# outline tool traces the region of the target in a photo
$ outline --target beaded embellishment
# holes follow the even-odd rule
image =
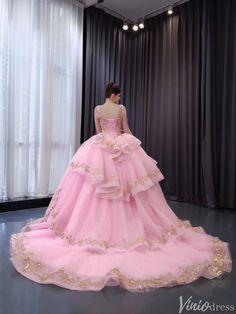
[[[132,192],[138,185],[143,186],[146,182],[147,181],[151,179],[162,175],[160,169],[156,167],[152,172],[148,173],[143,176],[138,178],[134,181],[124,186],[121,186],[119,191],[113,192],[108,193],[109,196],[122,194],[125,199],[128,194],[132,194]],[[72,169],[82,169],[92,177],[93,176],[101,176],[102,178],[102,172],[99,168],[93,169],[88,165],[84,163],[79,163],[71,162],[70,165]],[[119,181],[119,177],[115,175],[114,174],[111,178],[107,178],[107,179],[103,181],[103,183],[114,182],[114,180]]]
[[[222,241],[216,237],[213,238],[214,247],[213,257],[209,260],[205,259],[203,262],[180,267],[178,274],[167,273],[164,275],[158,277],[134,278],[126,276],[120,269],[115,267],[104,276],[101,278],[94,279],[84,276],[75,276],[63,267],[54,272],[44,265],[39,259],[35,259],[33,252],[26,251],[27,238],[26,234],[16,234],[11,238],[10,253],[10,258],[17,266],[19,272],[31,278],[34,277],[38,282],[45,283],[50,283],[54,280],[55,284],[74,289],[83,290],[87,290],[92,288],[96,290],[102,289],[111,277],[122,287],[131,291],[148,291],[153,288],[164,287],[170,287],[176,285],[185,284],[193,281],[200,277],[205,272],[209,278],[220,278],[225,271],[229,271],[231,267],[231,261],[224,251]]]
[[[122,115],[123,107],[121,104],[118,117],[114,118],[107,118],[103,117],[101,106],[98,106],[98,109],[100,124],[103,132],[113,133],[120,134],[122,133]]]

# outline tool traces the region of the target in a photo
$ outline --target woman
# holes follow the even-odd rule
[[[12,235],[10,243],[11,260],[16,269],[23,275],[36,282],[46,284],[50,283],[74,290],[102,290],[105,286],[118,285],[130,291],[148,291],[160,287],[168,287],[192,282],[201,276],[209,279],[221,277],[224,272],[231,272],[232,264],[228,243],[206,233],[202,227],[193,227],[190,222],[179,219],[167,204],[159,183],[164,177],[157,165],[157,161],[148,156],[141,146],[141,141],[132,134],[129,128],[125,105],[118,105],[120,98],[120,87],[110,81],[105,92],[106,100],[104,104],[96,106],[94,110],[94,119],[97,133],[82,144],[71,160],[43,217],[28,224],[17,234]]]

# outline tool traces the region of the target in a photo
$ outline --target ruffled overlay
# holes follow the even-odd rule
[[[157,165],[157,161],[149,156],[141,147],[141,141],[133,135],[125,133],[118,136],[108,133],[109,134],[102,132],[93,136],[86,141],[82,145],[71,161],[70,166],[76,171],[86,176],[96,188],[96,194],[103,198],[112,199],[121,199],[125,201],[130,201],[130,196],[148,189],[156,183],[164,179],[164,177]]]
[[[202,227],[193,227],[188,220],[182,220],[177,217],[168,205],[158,182],[165,178],[157,166],[157,161],[148,156],[141,146],[141,141],[129,133],[116,136],[102,132],[93,136],[83,143],[70,162],[57,188],[44,216],[27,224],[18,234],[13,234],[10,241],[10,259],[17,270],[26,277],[36,282],[47,284],[53,284],[74,290],[101,290],[106,286],[120,286],[132,292],[148,291],[160,287],[171,287],[175,285],[189,283],[202,276],[209,279],[221,277],[224,272],[230,272],[232,268],[232,262],[228,243],[206,233]]]

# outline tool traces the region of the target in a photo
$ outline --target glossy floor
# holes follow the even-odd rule
[[[14,268],[9,260],[9,238],[12,233],[17,233],[26,222],[43,216],[46,208],[19,210],[0,214],[0,314],[52,314],[82,314],[99,313],[104,314],[108,313],[137,314],[154,314],[195,313],[203,313],[200,309],[196,311],[192,310],[187,310],[185,306],[181,312],[181,302],[185,303],[188,300],[193,303],[202,304],[206,301],[211,305],[212,310],[208,309],[205,313],[213,313],[236,312],[236,278],[234,264],[236,253],[235,241],[236,239],[236,211],[225,209],[209,209],[185,203],[167,201],[179,218],[190,220],[193,226],[203,226],[207,233],[217,236],[224,241],[229,242],[231,253],[233,260],[233,269],[230,274],[226,274],[219,279],[208,280],[201,278],[191,284],[167,288],[160,288],[150,292],[139,293],[129,292],[119,287],[105,287],[102,291],[96,292],[82,292],[69,290],[52,285],[44,285],[36,283],[20,275]],[[227,305],[233,310],[227,310],[222,307]],[[216,310],[216,305],[221,305],[221,310]]]

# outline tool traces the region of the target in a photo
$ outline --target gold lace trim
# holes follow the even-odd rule
[[[231,261],[228,255],[224,253],[222,241],[216,237],[214,237],[214,255],[210,261],[206,260],[204,262],[181,267],[179,269],[178,275],[174,275],[170,273],[157,277],[151,277],[143,279],[137,278],[131,278],[122,273],[119,268],[114,268],[101,279],[93,280],[90,278],[84,278],[71,274],[63,268],[61,268],[54,272],[43,265],[42,261],[38,260],[35,260],[32,252],[26,252],[25,245],[25,241],[28,241],[25,233],[12,236],[11,243],[11,259],[17,269],[27,277],[27,275],[36,277],[39,282],[44,283],[48,281],[51,283],[53,278],[55,279],[54,284],[79,290],[85,290],[92,288],[102,289],[107,284],[108,280],[115,277],[115,279],[121,287],[131,291],[137,290],[149,290],[150,288],[154,288],[177,285],[178,284],[185,284],[193,281],[200,277],[206,269],[208,275],[213,278],[222,276],[225,271],[228,271]]]
[[[127,194],[131,194],[134,189],[135,188],[139,185],[145,185],[146,182],[150,179],[157,177],[161,174],[161,171],[156,167],[152,172],[140,177],[131,183],[129,183],[121,187],[121,188],[114,192],[107,193],[111,196],[119,195],[123,194],[125,198]],[[92,176],[101,175],[102,175],[102,171],[101,170],[97,168],[93,169],[88,165],[84,163],[75,162],[71,162],[70,165],[72,169],[77,169],[81,168],[87,173]],[[117,181],[119,182],[119,177],[115,175],[113,175],[113,176],[103,181],[103,183],[105,183]]]
[[[83,246],[90,245],[94,247],[100,247],[106,250],[110,248],[130,249],[134,247],[139,244],[145,244],[149,246],[147,247],[154,248],[158,244],[162,244],[166,242],[170,237],[177,234],[177,226],[187,227],[191,228],[195,231],[205,233],[202,227],[193,227],[186,222],[178,220],[175,225],[171,225],[169,229],[160,239],[150,240],[144,236],[139,238],[132,242],[128,242],[124,237],[122,244],[114,243],[109,242],[105,240],[100,240],[89,238],[81,239],[77,239],[60,228],[55,225],[55,223],[52,223],[49,228],[54,231],[54,233],[62,239],[65,239],[69,244]]]
[[[77,239],[70,234],[59,227],[56,226],[55,222],[50,223],[49,228],[58,236],[62,239],[67,241],[69,244],[83,246],[90,245],[94,247],[100,247],[106,250],[110,248],[130,249],[134,247],[139,244],[145,244],[149,246],[147,247],[154,248],[158,244],[162,244],[166,242],[171,236],[178,234],[178,228],[182,227],[185,228],[191,228],[194,232],[205,233],[204,229],[201,226],[197,227],[193,227],[189,221],[182,221],[181,219],[177,219],[175,223],[169,227],[168,231],[164,234],[163,234],[161,238],[153,240],[148,239],[144,236],[139,238],[132,242],[128,242],[124,237],[122,244],[114,243],[103,240],[94,239],[90,237],[82,239]],[[34,221],[27,224],[22,230],[25,232],[31,231],[30,225],[35,223]],[[44,217],[40,219],[42,220],[37,219],[36,223],[41,222],[46,222],[46,219]]]
[[[146,244],[151,248],[156,246],[156,244],[162,244],[166,242],[172,235],[178,234],[178,228],[182,227],[186,228],[190,228],[197,232],[206,233],[202,227],[193,227],[189,221],[183,221],[177,218],[176,222],[170,226],[168,230],[165,235],[164,233],[161,238],[153,240],[148,239],[144,236],[141,237],[132,242],[128,242],[124,237],[122,244],[108,242],[108,241],[100,239],[101,240],[90,238],[90,237],[83,239],[78,239],[74,237],[70,234],[61,228],[57,226],[55,222],[49,222],[49,228],[58,236],[62,239],[66,240],[69,244],[83,246],[90,245],[96,247],[100,247],[104,249],[115,248],[130,249],[139,244]],[[38,219],[32,222],[27,223],[21,231],[27,232],[32,230],[30,225],[40,222],[47,222],[49,216],[56,218],[59,212],[59,207],[56,206],[62,189],[61,188],[56,191],[53,197],[45,214],[41,219]]]
[[[79,163],[71,162],[70,165],[72,169],[77,169],[81,168],[82,169],[87,173],[92,176],[95,175],[102,175],[102,171],[99,169],[97,168],[93,169],[92,170],[90,166],[84,163]]]
[[[145,235],[141,237],[132,242],[128,242],[124,237],[122,244],[116,243],[112,243],[102,239],[94,239],[90,237],[82,239],[78,239],[74,237],[70,234],[61,228],[57,226],[54,221],[48,223],[51,230],[58,236],[62,239],[66,240],[69,244],[83,246],[90,245],[94,247],[100,247],[106,250],[106,249],[113,248],[130,249],[134,247],[139,244],[146,244],[151,248],[156,246],[156,244],[160,244],[165,243],[172,235],[176,235],[179,227],[191,228],[195,231],[205,233],[202,227],[193,227],[189,221],[182,221],[181,219],[177,219],[175,223],[169,227],[169,230],[158,239],[153,240],[147,239]],[[55,193],[44,216],[40,219],[26,224],[22,231],[26,232],[31,231],[30,225],[40,222],[47,222],[49,216],[55,219],[61,209],[57,205],[57,203],[61,193],[62,189],[60,187]]]
[[[47,210],[44,216],[45,217],[45,221],[51,214],[53,218],[55,218],[59,211],[59,209],[57,206],[56,208],[59,197],[60,192],[61,194],[62,188],[59,188],[54,194],[50,202]],[[26,226],[29,225],[28,223]]]

